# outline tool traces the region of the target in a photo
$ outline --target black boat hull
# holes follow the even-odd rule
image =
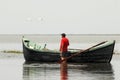
[[[100,63],[110,63],[110,62],[112,58],[114,49],[115,41],[112,41],[114,42],[106,46],[93,50],[88,51],[80,54],[69,59],[68,62],[81,63],[93,63],[91,62]],[[44,51],[40,51],[32,49],[28,49],[30,48],[26,47],[25,42],[23,39],[23,51],[24,57],[26,61],[31,61],[46,62],[56,62],[60,60],[60,52],[54,52]],[[69,52],[69,56],[74,54],[77,52]]]

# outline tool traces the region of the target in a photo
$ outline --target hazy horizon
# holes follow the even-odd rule
[[[14,42],[12,43],[17,42],[21,42],[22,40],[23,35],[24,37],[37,42],[46,42],[50,43],[53,42],[57,42],[58,43],[61,37],[61,35],[59,34],[0,34],[0,42]],[[84,42],[90,43],[91,42],[96,43],[94,42],[99,42],[107,40],[109,41],[110,40],[116,40],[116,42],[120,43],[120,34],[67,34],[67,37],[70,39],[72,43],[83,43],[81,42],[85,43]]]

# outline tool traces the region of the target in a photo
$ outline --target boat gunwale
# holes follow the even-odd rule
[[[25,47],[30,50],[38,52],[42,52],[40,53],[44,52],[49,53],[60,53],[60,51],[56,50],[58,51],[52,50],[48,49],[50,50],[40,49],[36,49],[28,47],[25,43],[26,43],[25,40],[30,42],[32,42],[28,39],[23,38],[22,40]],[[89,52],[101,49],[109,46],[115,44],[115,40],[111,41],[108,41],[105,43],[101,45],[95,47],[89,50]],[[71,52],[75,53],[76,52],[77,53],[81,51],[76,50],[78,51],[73,52],[75,51],[68,51]],[[36,43],[35,42],[35,44],[36,44]]]

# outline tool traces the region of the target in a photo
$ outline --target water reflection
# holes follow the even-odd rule
[[[61,80],[68,80],[68,72],[67,67],[68,69],[67,63],[68,62],[64,61],[60,64],[60,72]]]
[[[68,77],[69,75],[68,79],[69,78],[72,80],[74,79],[73,76],[80,76],[75,79],[78,80],[80,79],[85,80],[89,80],[87,79],[92,80],[115,80],[114,77],[112,66],[110,63],[88,63],[86,64],[80,64],[82,65],[74,64],[73,66],[73,63],[70,67],[69,65],[68,72]],[[77,66],[74,66],[75,65]]]
[[[76,64],[63,62],[62,64],[52,63],[25,63],[23,66],[23,79],[26,80],[115,80],[114,77],[114,76],[111,64],[109,63],[95,63],[91,64],[93,63],[87,64]]]
[[[49,63],[24,63],[23,66],[23,80],[58,80],[55,78],[60,78],[60,73],[59,72],[60,68],[59,64]]]

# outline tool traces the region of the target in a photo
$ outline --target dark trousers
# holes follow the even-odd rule
[[[61,55],[59,56],[64,57],[68,57],[69,56],[69,52],[64,52],[59,54]]]

